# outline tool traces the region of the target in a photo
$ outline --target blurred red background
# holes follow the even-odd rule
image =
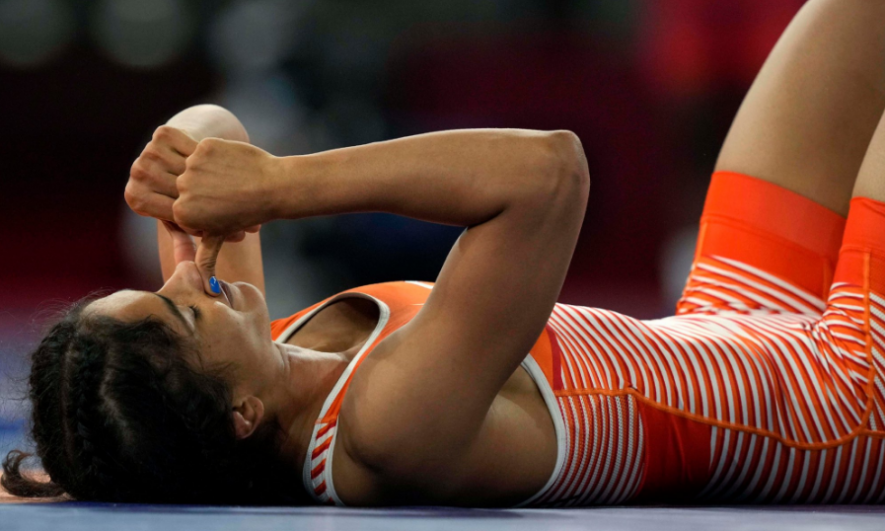
[[[122,195],[130,166],[154,128],[186,105],[217,102],[238,113],[258,145],[278,155],[298,154],[445,128],[512,127],[574,130],[581,138],[590,163],[593,185],[585,224],[561,301],[605,307],[641,317],[666,316],[687,270],[693,232],[719,146],[746,89],[802,0],[574,0],[462,0],[439,3],[366,0],[292,3],[266,0],[220,2],[111,0],[0,0],[0,167],[3,189],[0,199],[0,366],[18,367],[43,322],[48,301],[72,301],[96,289],[159,288],[150,223],[127,214]],[[381,215],[360,215],[268,226],[263,230],[273,317],[280,317],[352,285],[398,279],[433,280],[459,230]]]

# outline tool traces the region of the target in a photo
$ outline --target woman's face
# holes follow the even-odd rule
[[[200,354],[202,363],[208,367],[232,364],[240,375],[257,375],[273,353],[268,312],[264,296],[255,286],[242,282],[229,284],[220,280],[222,294],[216,298],[204,293],[202,279],[194,262],[186,261],[178,264],[174,273],[157,293],[150,292],[123,290],[91,303],[85,311],[98,313],[126,321],[136,321],[150,316],[163,322],[182,335],[193,340]]]

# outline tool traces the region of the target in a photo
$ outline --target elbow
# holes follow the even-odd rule
[[[590,176],[587,162],[580,139],[575,133],[565,130],[545,132],[543,139],[543,177],[539,183],[546,194],[542,193],[542,197],[552,195],[577,199],[585,204],[590,188]]]
[[[560,177],[583,187],[589,187],[590,179],[588,165],[581,141],[574,132],[566,130],[558,130],[548,133],[557,164],[557,173]]]

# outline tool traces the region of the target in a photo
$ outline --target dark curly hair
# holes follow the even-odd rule
[[[232,420],[231,387],[227,380],[229,368],[196,368],[199,355],[194,346],[157,319],[148,318],[132,323],[82,312],[91,300],[85,299],[72,307],[50,330],[33,353],[28,395],[32,403],[31,433],[38,456],[51,481],[43,483],[22,473],[22,464],[32,455],[15,449],[3,460],[2,486],[13,495],[25,497],[53,497],[65,494],[79,500],[123,502],[267,505],[302,503],[305,494],[296,474],[285,474],[278,458],[282,432],[272,421],[244,441],[236,439]]]

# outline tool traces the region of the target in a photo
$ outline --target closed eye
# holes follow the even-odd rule
[[[202,314],[201,310],[197,307],[194,305],[190,305],[189,308],[193,311],[194,317],[195,320],[199,320],[201,318]]]

